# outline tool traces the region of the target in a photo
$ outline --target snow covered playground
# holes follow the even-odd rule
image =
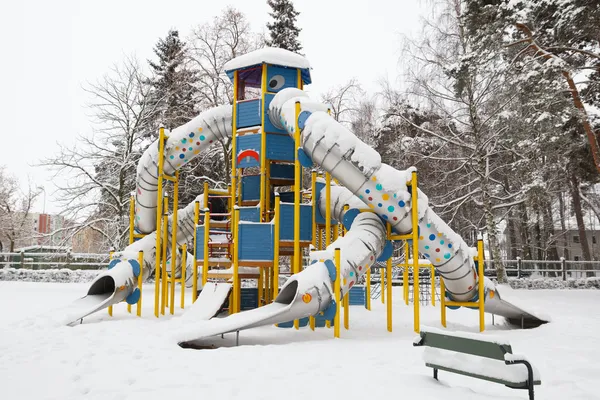
[[[0,282],[2,339],[0,353],[2,399],[147,399],[203,397],[213,399],[409,398],[434,399],[598,399],[599,349],[596,329],[600,323],[592,306],[600,301],[596,290],[514,290],[483,277],[483,240],[470,246],[429,207],[427,196],[419,190],[417,169],[397,170],[381,162],[379,154],[330,116],[328,105],[313,101],[302,89],[312,81],[308,59],[284,49],[266,48],[231,59],[224,68],[234,87],[233,106],[225,105],[203,112],[188,123],[170,131],[161,129],[159,139],[147,149],[138,163],[136,191],[131,200],[129,246],[112,254],[112,262],[88,284]],[[227,191],[204,186],[195,201],[180,208],[177,197],[163,196],[168,185],[179,186],[178,169],[218,141],[232,138],[231,183]],[[424,276],[440,286],[431,285],[427,303],[421,297],[419,279]],[[392,264],[402,267],[402,275],[392,277]]]

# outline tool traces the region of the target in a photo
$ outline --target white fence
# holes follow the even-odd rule
[[[503,260],[507,275],[513,278],[522,278],[526,277],[537,278],[560,278],[564,280],[591,277],[600,277],[600,261],[581,261],[567,260],[562,258],[559,260],[524,260],[520,259],[512,260]],[[486,276],[495,276],[495,263],[491,260],[485,260]]]
[[[107,266],[109,261],[109,254],[81,253],[74,253],[70,252],[56,253],[52,252],[36,253],[19,252],[17,253],[0,253],[0,268],[7,267],[29,269],[59,269],[66,268],[74,270],[93,270],[100,269]]]

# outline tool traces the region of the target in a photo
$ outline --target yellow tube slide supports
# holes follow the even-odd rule
[[[341,277],[341,259],[340,248],[335,248],[335,254],[336,278],[334,284],[334,296],[336,304],[336,311],[334,319],[334,337],[339,339],[340,335],[340,317],[341,309],[340,305]]]
[[[181,291],[180,306],[181,309],[184,309],[185,305],[185,288],[187,257],[187,245],[185,242],[182,246],[182,259],[181,263],[182,267],[180,283],[181,287]]]
[[[154,311],[155,317],[159,317],[160,286],[161,274],[161,231],[161,225],[163,209],[163,167],[164,161],[162,156],[164,153],[165,136],[163,127],[161,127],[159,131],[159,146],[158,169],[157,196],[156,223],[157,221],[156,234],[156,242],[155,246],[156,250],[155,279],[155,304]]]
[[[366,309],[370,311],[371,309],[371,268],[368,268],[366,273],[365,294],[365,298],[366,302],[365,305]]]
[[[172,225],[171,234],[171,264],[170,287],[170,295],[169,310],[171,315],[175,314],[174,313],[175,301],[175,270],[177,255],[177,250],[178,248],[176,238],[177,226],[178,222],[177,218],[178,208],[178,203],[179,173],[180,172],[176,171],[173,181],[173,189],[174,193],[173,206]],[[184,266],[182,263],[182,269]]]
[[[129,218],[129,244],[132,244],[134,240],[134,222],[135,202],[135,198],[132,194],[130,197]],[[127,304],[127,310],[130,314],[132,309],[131,304]],[[140,264],[140,268],[142,268],[144,264]],[[140,290],[141,292],[141,287]]]
[[[302,173],[301,166],[296,153],[295,157],[294,170],[295,171],[294,178],[294,240],[293,273],[294,274],[300,273],[301,263],[300,236],[300,217],[301,187]],[[294,135],[296,152],[300,142],[300,129],[298,125],[298,120],[300,113],[300,102],[295,102],[295,126]],[[299,329],[299,320],[294,320],[294,325],[295,329]]]
[[[203,256],[202,279],[202,286],[204,287],[207,282],[208,273],[209,269],[209,262],[210,250],[209,246],[210,238],[210,213],[209,208],[205,207],[203,211],[204,211],[204,226],[203,249]]]
[[[414,331],[419,334],[420,328],[419,289],[419,253],[418,244],[419,240],[418,227],[418,200],[417,177],[417,171],[412,171],[411,188],[412,221],[412,228],[413,278],[414,321]]]
[[[233,309],[231,313],[235,313],[239,312],[240,298],[240,293],[239,266],[239,230],[238,226],[239,216],[239,208],[235,207],[233,214],[234,245],[233,266]]]
[[[143,275],[144,257],[144,253],[143,251],[139,251],[138,256],[138,262],[140,266],[140,272],[138,276],[138,288],[140,292],[140,296],[138,301],[137,304],[137,308],[136,312],[138,317],[141,317],[142,311],[142,295]]]
[[[326,183],[325,187],[326,193],[326,213],[325,220],[326,218],[325,229],[325,247],[329,246],[331,243],[331,175],[328,173],[326,173],[325,178]]]
[[[237,176],[236,168],[237,146],[237,119],[238,87],[239,83],[238,70],[234,71],[233,88],[233,94],[232,122],[231,167],[231,201],[232,209],[237,203],[236,195],[237,193],[237,184],[236,180]],[[207,203],[202,206],[207,208]]]
[[[483,332],[485,328],[484,305],[485,298],[484,283],[484,259],[483,240],[480,238],[477,245],[478,255],[478,302],[479,316],[480,332]]]
[[[280,226],[280,198],[279,194],[276,194],[275,199],[275,213],[274,236],[274,245],[273,282],[273,298],[276,298],[278,294],[279,278],[279,264]]]
[[[392,259],[390,255],[386,263],[386,280],[387,300],[386,308],[387,324],[387,328],[388,332],[392,332]],[[391,235],[391,224],[386,224],[388,239]]]
[[[261,160],[260,165],[260,222],[267,222],[267,211],[266,207],[267,203],[266,199],[267,197],[266,191],[267,187],[267,167],[266,150],[267,134],[264,128],[265,124],[265,116],[267,113],[266,103],[267,81],[267,64],[263,63],[262,65],[261,102],[263,108],[262,113],[261,125],[262,129],[261,134],[261,139],[260,156]]]
[[[194,248],[193,253],[194,257],[193,264],[193,276],[192,291],[193,289],[192,296],[192,303],[196,302],[197,296],[197,286],[198,276],[197,253],[197,229],[199,218],[199,203],[200,202],[196,201],[194,211]]]
[[[166,259],[168,240],[167,241],[168,233],[168,199],[165,195],[163,199],[163,203],[162,232],[162,252],[163,256],[161,266],[162,289],[161,306],[161,314],[164,315],[167,304],[168,299],[167,295],[168,285],[166,267]]]

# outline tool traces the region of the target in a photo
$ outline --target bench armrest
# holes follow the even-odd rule
[[[421,335],[417,336],[413,339],[413,346],[423,346],[424,344],[423,336],[419,336]]]

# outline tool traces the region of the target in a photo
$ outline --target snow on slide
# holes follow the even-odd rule
[[[214,317],[221,308],[227,299],[233,285],[229,283],[220,283],[208,282],[202,289],[200,294],[189,310],[186,311],[182,317],[182,320],[208,320]]]

